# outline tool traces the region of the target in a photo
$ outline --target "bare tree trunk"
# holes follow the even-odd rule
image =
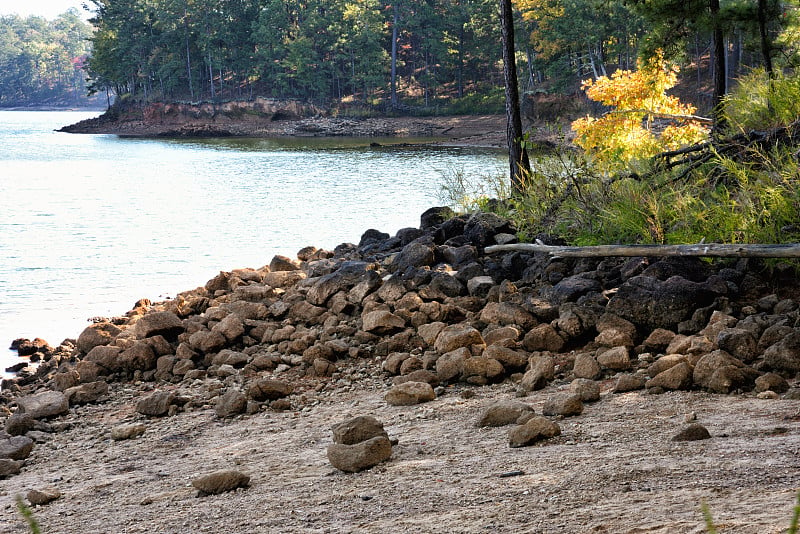
[[[391,105],[392,109],[396,108],[398,103],[397,94],[397,44],[398,34],[399,10],[396,2],[393,8],[392,41],[391,46]]]
[[[713,116],[715,122],[714,127],[714,131],[720,131],[725,129],[726,123],[724,116],[723,103],[723,99],[726,93],[726,53],[724,43],[724,34],[719,20],[720,0],[710,0],[709,6],[713,25],[713,38],[714,58],[715,62],[714,71]]]
[[[767,28],[767,0],[758,0],[758,15],[757,13],[759,31],[761,52],[765,70],[769,76],[770,79],[774,77],[774,69],[771,57],[772,53],[772,48]]]
[[[511,0],[501,0],[501,10],[500,14],[502,33],[506,106],[507,124],[507,140],[509,152],[510,176],[512,187],[515,192],[521,192],[523,188],[522,181],[531,171],[527,152],[522,143],[523,132],[522,128],[515,55],[513,16]]]

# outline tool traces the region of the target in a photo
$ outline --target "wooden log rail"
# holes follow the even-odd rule
[[[576,246],[553,246],[540,243],[520,243],[514,244],[487,246],[484,252],[491,253],[509,251],[534,252],[546,253],[552,256],[565,257],[660,257],[675,256],[720,257],[800,258],[800,244],[708,244],[678,245],[605,245],[580,247]]]

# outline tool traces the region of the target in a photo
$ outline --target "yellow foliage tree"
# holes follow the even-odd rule
[[[572,126],[577,135],[575,143],[591,154],[599,165],[609,171],[621,170],[633,160],[648,158],[662,152],[699,142],[708,137],[709,131],[703,124],[704,120],[694,115],[696,107],[681,103],[677,97],[665,93],[677,83],[678,68],[667,63],[660,52],[644,64],[640,60],[637,71],[618,70],[609,77],[603,76],[594,81],[588,80],[582,85],[590,99],[615,108],[598,118],[586,117],[573,121]]]

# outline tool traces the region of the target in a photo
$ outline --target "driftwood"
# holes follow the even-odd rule
[[[581,247],[575,246],[554,246],[537,243],[520,243],[516,244],[498,245],[486,247],[484,252],[491,253],[509,251],[536,252],[546,253],[552,256],[565,257],[655,257],[678,256],[715,257],[800,258],[800,244],[719,244],[667,245],[606,245]]]

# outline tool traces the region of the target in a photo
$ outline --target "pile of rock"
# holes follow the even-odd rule
[[[332,251],[305,248],[293,259],[277,256],[267,267],[222,272],[205,285],[164,302],[141,301],[123,317],[98,322],[85,329],[74,343],[37,353],[42,361],[34,372],[3,382],[2,403],[20,413],[31,413],[31,396],[58,397],[58,410],[107,398],[109,382],[131,380],[150,382],[155,390],[138,401],[137,412],[147,416],[170,416],[192,406],[213,406],[219,418],[296,406],[305,379],[357,382],[364,377],[391,376],[394,386],[385,399],[396,406],[432,400],[440,387],[454,383],[480,385],[508,380],[516,382],[520,396],[554,382],[576,381],[577,397],[600,395],[597,380],[613,379],[616,393],[645,388],[652,392],[680,389],[703,389],[717,393],[754,390],[762,396],[799,395],[788,383],[800,370],[800,314],[792,271],[745,260],[712,264],[694,259],[560,259],[537,253],[483,254],[485,246],[515,241],[513,225],[494,214],[456,215],[446,208],[434,208],[422,214],[420,227],[403,229],[393,236],[372,229],[365,232],[359,244],[343,244]],[[557,430],[539,421],[520,424],[529,427],[514,443],[527,444],[533,436],[557,435]],[[581,413],[571,399],[551,412],[560,415]],[[175,392],[185,384],[203,384],[192,393]]]

